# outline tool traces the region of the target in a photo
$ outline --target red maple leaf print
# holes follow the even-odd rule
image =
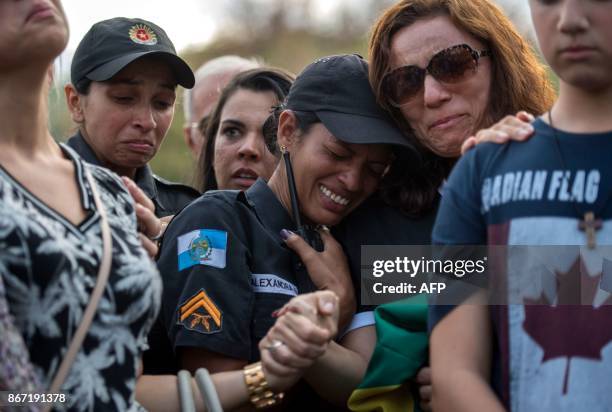
[[[589,276],[582,260],[579,256],[567,273],[556,273],[557,281],[557,303],[553,306],[543,292],[538,299],[524,299],[525,307],[525,319],[523,325],[524,330],[540,345],[544,352],[542,363],[555,358],[567,358],[563,388],[563,394],[567,394],[569,372],[571,359],[577,357],[597,360],[601,360],[601,350],[612,338],[612,301],[610,297],[598,307],[593,306],[594,298],[598,287],[600,276]]]

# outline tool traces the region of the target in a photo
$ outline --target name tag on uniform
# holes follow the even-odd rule
[[[206,265],[221,268],[225,268],[226,264],[227,232],[219,230],[209,229],[198,229],[182,235],[178,237],[177,241],[178,253],[178,270],[180,271],[195,265]]]
[[[296,286],[290,282],[276,275],[270,274],[251,274],[251,283],[254,293],[271,293],[282,294],[292,296],[297,296],[298,290]]]

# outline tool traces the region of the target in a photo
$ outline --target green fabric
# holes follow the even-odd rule
[[[369,412],[373,411],[380,412],[411,412],[415,411],[414,400],[411,394],[410,385],[408,381],[400,385],[383,386],[374,388],[356,389],[350,397],[348,405],[351,410],[355,412]]]
[[[351,396],[348,403],[350,409],[357,412],[373,410],[384,412],[407,411],[414,411],[414,405],[408,380],[414,377],[418,371],[427,362],[428,348],[427,319],[428,305],[426,295],[418,295],[413,297],[379,306],[375,311],[375,317],[377,336],[377,342],[364,378],[357,389]]]

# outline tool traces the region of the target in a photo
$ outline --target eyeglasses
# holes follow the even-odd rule
[[[413,65],[400,67],[390,72],[384,77],[382,87],[384,95],[388,97],[392,105],[399,106],[405,104],[419,93],[424,85],[425,77],[428,72],[437,80],[446,83],[455,83],[463,80],[469,75],[473,75],[477,70],[479,58],[491,55],[489,50],[476,51],[466,44],[459,44],[440,51],[433,56],[425,69]]]

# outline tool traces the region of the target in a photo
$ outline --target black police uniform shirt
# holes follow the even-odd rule
[[[439,197],[429,211],[419,217],[410,217],[404,214],[397,208],[388,205],[378,194],[374,194],[348,216],[338,225],[332,229],[332,233],[342,246],[347,258],[351,275],[354,280],[357,296],[361,297],[360,287],[364,287],[361,283],[361,247],[367,245],[429,245],[431,241],[431,235],[439,202]],[[375,306],[363,306],[364,310],[353,319],[354,325],[365,326],[375,324],[373,311]]]
[[[200,195],[198,191],[188,186],[178,183],[168,181],[154,174],[149,165],[137,169],[134,180],[137,185],[153,202],[155,206],[155,213],[158,218],[177,214],[181,209]],[[100,166],[100,162],[92,149],[79,131],[65,143],[75,150],[85,161]]]
[[[266,334],[275,321],[272,313],[298,294],[310,292],[316,289],[297,255],[286,247],[280,236],[280,230],[294,228],[293,220],[264,180],[259,180],[245,192],[231,191],[210,191],[188,206],[173,219],[165,234],[158,263],[163,278],[164,288],[161,317],[175,352],[182,347],[199,347],[228,356],[253,362],[259,359],[258,343]]]
[[[61,390],[67,394],[66,409],[78,411],[128,410],[134,403],[135,378],[148,333],[161,305],[161,280],[155,266],[140,243],[136,228],[136,216],[132,199],[119,178],[107,169],[85,163],[71,148],[61,145],[65,155],[73,162],[82,205],[88,215],[82,223],[74,225],[34,195],[0,166],[0,275],[5,286],[9,310],[28,348],[30,359],[43,387],[48,387],[81,320],[95,284],[102,253],[100,214],[96,207],[90,187],[84,176],[84,169],[89,170],[95,181],[107,214],[113,243],[110,276],[89,331]]]
[[[540,280],[528,255],[506,260],[488,276],[504,274],[501,290],[510,292],[525,284],[531,285],[526,295],[518,295],[507,304],[490,306],[494,342],[492,385],[508,410],[584,411],[609,410],[612,403],[610,372],[612,365],[612,299],[608,293],[612,288],[602,274],[610,262],[610,246],[612,242],[612,133],[578,134],[555,131],[539,118],[534,122],[535,134],[529,141],[504,145],[482,144],[471,150],[458,162],[445,187],[433,234],[433,243],[447,245],[528,245],[538,260],[551,249],[552,260],[546,260],[552,285]],[[597,249],[588,250],[586,233],[578,227],[586,211],[591,211],[604,222],[596,234]],[[432,329],[453,307],[430,305],[430,322]],[[568,298],[577,292],[581,305],[551,305],[556,296]],[[538,245],[558,245],[564,248],[533,249]]]

